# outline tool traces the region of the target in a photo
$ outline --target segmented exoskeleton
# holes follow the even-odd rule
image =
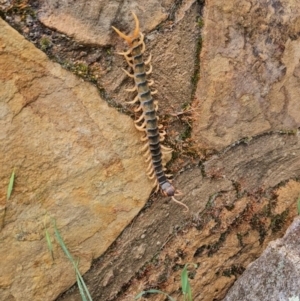
[[[152,99],[152,95],[156,93],[156,90],[151,91],[149,87],[153,85],[153,80],[148,80],[147,77],[152,71],[151,60],[151,54],[145,62],[143,59],[143,54],[145,50],[144,35],[140,32],[139,25],[139,21],[136,15],[132,12],[136,25],[133,34],[129,36],[124,34],[114,27],[113,28],[118,34],[122,38],[127,42],[130,47],[128,51],[119,54],[124,55],[127,62],[134,72],[132,74],[123,69],[126,74],[134,79],[135,85],[132,89],[126,89],[131,92],[137,91],[137,94],[133,101],[126,102],[130,104],[136,104],[135,112],[140,112],[141,114],[139,118],[135,121],[135,127],[146,134],[140,139],[146,142],[142,150],[145,151],[146,162],[148,163],[147,173],[150,179],[155,179],[154,187],[156,187],[156,191],[160,189],[165,196],[170,196],[176,202],[182,205],[188,209],[186,205],[178,201],[174,197],[175,193],[175,189],[166,176],[164,172],[164,168],[162,162],[162,151],[167,152],[172,152],[172,149],[163,146],[159,143],[163,141],[166,134],[161,125],[158,125],[158,118],[157,114],[158,106],[158,102]],[[148,71],[146,71],[146,66],[148,66]]]

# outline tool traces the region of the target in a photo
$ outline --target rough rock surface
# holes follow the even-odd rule
[[[270,134],[254,138],[248,143],[240,143],[206,161],[202,166],[191,166],[176,178],[175,184],[183,191],[183,200],[190,208],[190,213],[186,215],[178,205],[173,203],[166,204],[166,199],[161,197],[153,203],[151,207],[144,209],[116,241],[114,245],[100,258],[94,261],[92,268],[84,275],[93,297],[98,300],[130,301],[141,291],[153,288],[158,288],[171,295],[176,300],[180,300],[180,273],[185,263],[196,263],[198,267],[190,271],[194,300],[201,301],[219,300],[224,298],[228,289],[251,262],[258,258],[270,241],[282,236],[297,213],[296,205],[300,192],[300,183],[291,179],[300,175],[300,142],[299,135],[278,134]],[[77,289],[72,289],[57,300],[79,301],[80,297]],[[165,296],[153,295],[147,297],[147,300],[165,300]],[[266,174],[271,175],[264,181],[262,186],[258,185]],[[255,172],[250,172],[253,165]]]
[[[259,259],[250,264],[248,268],[229,291],[223,301],[237,301],[242,300],[246,301],[255,300],[271,300],[278,301],[287,300],[299,300],[300,292],[300,268],[299,264],[300,260],[299,252],[300,238],[300,218],[297,217],[287,231],[283,238],[277,240],[270,243]],[[292,299],[296,297],[299,299]]]
[[[111,25],[115,26],[126,33],[130,33],[134,27],[134,21],[130,11],[134,11],[139,18],[141,31],[145,34],[146,48],[146,56],[152,53],[152,60],[153,72],[151,76],[155,83],[155,87],[159,92],[156,97],[159,101],[160,115],[179,113],[190,104],[195,83],[193,79],[195,71],[195,63],[199,49],[200,31],[199,21],[201,6],[197,4],[195,0],[189,0],[180,2],[151,0],[146,2],[140,1],[125,1],[108,3],[101,1],[77,1],[75,6],[65,1],[58,4],[52,1],[40,1],[38,19],[46,25],[54,28],[72,37],[79,44],[70,46],[69,57],[63,60],[70,61],[75,61],[79,59],[83,63],[88,65],[94,72],[97,83],[105,92],[107,99],[113,103],[126,108],[131,107],[125,104],[124,100],[129,100],[133,97],[132,93],[125,92],[125,89],[132,86],[132,81],[120,68],[128,68],[123,57],[115,53],[128,48],[112,29]],[[46,35],[53,47],[49,51],[52,55],[60,57],[57,51],[61,43],[56,41],[57,37]],[[74,58],[71,49],[78,49],[78,55]],[[93,51],[86,51],[89,44],[93,44]],[[33,31],[31,35],[38,36],[37,32]],[[79,24],[70,26],[71,21]],[[37,44],[41,43],[44,35]]]
[[[244,137],[248,137],[272,130],[293,129],[300,125],[299,105],[300,81],[300,41],[299,37],[300,27],[300,7],[297,1],[282,0],[278,1],[251,1],[243,0],[223,1],[213,0],[206,3],[204,11],[203,47],[201,53],[200,81],[197,88],[194,115],[196,121],[193,128],[193,137],[201,149],[221,149]]]
[[[75,6],[74,1],[70,1],[42,0],[39,12],[39,19],[47,26],[74,37],[78,41],[89,44],[108,45],[112,32],[111,25],[122,27],[131,23],[131,11],[135,11],[139,15],[144,28],[148,31],[153,29],[161,22],[167,18],[167,9],[171,6],[173,1],[169,0],[160,1],[154,0],[145,2],[141,0],[133,1],[117,1],[95,0],[89,1],[81,0],[77,1]]]
[[[80,258],[80,266],[82,273],[89,269],[92,259],[101,255],[139,211],[143,206],[151,191],[151,185],[145,174],[145,163],[140,154],[140,136],[135,129],[131,119],[111,108],[100,98],[96,88],[64,70],[58,64],[50,62],[46,55],[36,48],[0,19],[0,164],[1,168],[0,183],[1,226],[0,239],[0,300],[7,300],[35,300],[53,300],[62,291],[69,287],[76,280],[71,265],[55,243],[54,262],[47,248],[44,230],[45,225],[51,230],[50,218],[56,218],[57,226],[74,256]],[[16,176],[15,186],[11,199],[6,202],[6,192],[10,175],[15,168]]]
[[[298,22],[295,16],[299,8],[294,2],[282,1],[206,1],[206,11],[203,22],[199,18],[201,1],[186,1],[162,2],[165,8],[152,16],[148,13],[155,2],[148,1],[149,8],[142,3],[134,7],[146,36],[147,50],[152,52],[153,75],[159,94],[161,120],[169,125],[175,120],[182,121],[185,114],[170,115],[189,106],[193,90],[192,77],[197,81],[197,63],[195,59],[200,41],[199,28],[205,24],[199,83],[195,101],[192,127],[198,148],[182,150],[194,154],[204,149],[216,149],[213,157],[202,158],[201,162],[190,156],[188,164],[175,179],[175,186],[183,191],[182,201],[189,205],[191,214],[184,215],[181,207],[160,196],[150,198],[151,207],[147,205],[104,254],[100,256],[119,232],[138,211],[149,191],[150,186],[139,158],[139,137],[128,118],[122,117],[103,103],[94,89],[40,56],[40,52],[19,39],[6,42],[5,69],[0,71],[3,77],[12,76],[18,89],[2,89],[5,98],[16,95],[17,99],[8,103],[19,113],[11,120],[6,117],[4,126],[9,125],[9,132],[1,138],[7,146],[15,144],[13,133],[20,133],[16,152],[5,150],[4,168],[1,190],[2,213],[3,229],[6,252],[13,235],[15,246],[24,249],[12,258],[7,256],[13,264],[20,257],[16,270],[5,271],[1,280],[1,289],[5,297],[20,298],[19,285],[25,297],[38,296],[47,293],[49,300],[74,282],[73,273],[56,243],[54,263],[48,252],[43,232],[44,220],[50,229],[49,216],[59,217],[58,225],[71,250],[80,261],[83,273],[92,265],[84,276],[94,300],[113,301],[131,301],[137,293],[150,288],[159,288],[180,300],[180,271],[186,262],[198,263],[198,267],[189,271],[195,300],[207,301],[223,299],[227,290],[250,263],[258,257],[270,241],[282,236],[296,214],[296,202],[300,192],[300,151],[296,96],[298,92]],[[127,33],[134,27],[129,6],[139,2],[118,2],[121,13],[117,17],[111,3],[97,15],[102,2],[77,2],[78,6],[65,1],[57,4],[65,16],[52,23],[67,27],[75,20],[81,25],[75,31],[64,31],[76,38],[64,37],[26,18],[16,16],[26,29],[22,32],[40,47],[43,39],[48,54],[61,62],[59,54],[64,53],[64,61],[82,60],[84,67],[100,69],[94,80],[108,101],[124,109],[124,100],[132,97],[123,91],[132,85],[132,80],[123,74],[120,67],[125,67],[124,59],[114,54],[113,44],[117,52],[127,46],[110,30],[111,23]],[[5,204],[5,193],[9,176],[15,166],[17,174],[16,187],[12,199]],[[39,17],[49,19],[58,12],[51,1],[44,2]],[[81,300],[75,285],[56,300]],[[8,60],[11,44],[22,50],[15,61]],[[181,137],[169,130],[168,139],[178,147]],[[127,200],[117,198],[125,185]],[[100,197],[110,208],[103,212],[103,206],[99,209]],[[121,228],[105,228],[110,219]],[[61,103],[61,98],[66,98],[69,90],[71,101]],[[163,296],[151,296],[148,300],[164,300]],[[36,257],[28,256],[35,248],[39,249]],[[46,277],[54,267],[57,274]],[[89,47],[90,42],[106,47]],[[14,71],[19,61],[22,71]],[[271,131],[283,128],[293,131]],[[38,271],[42,271],[43,281],[40,280]],[[31,156],[21,156],[29,151]],[[184,156],[178,152],[179,161]],[[99,182],[107,184],[99,188]],[[0,85],[9,85],[11,80]],[[37,214],[34,208],[44,213]],[[29,54],[22,47],[29,48]]]

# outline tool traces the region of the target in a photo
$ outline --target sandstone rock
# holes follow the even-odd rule
[[[91,48],[96,49],[98,60],[91,59],[91,55],[80,55],[81,61],[94,68],[98,86],[103,88],[107,96],[113,103],[126,108],[130,107],[123,101],[132,99],[133,95],[124,89],[132,87],[132,81],[121,69],[128,68],[124,58],[116,53],[127,49],[127,45],[119,38],[111,28],[112,24],[126,33],[130,33],[134,27],[134,21],[130,11],[134,11],[139,18],[141,30],[145,34],[146,50],[146,58],[151,52],[153,71],[151,77],[154,81],[158,93],[155,97],[159,102],[160,115],[180,113],[183,107],[186,108],[191,101],[193,88],[195,83],[191,80],[194,74],[196,55],[199,39],[200,28],[197,21],[200,15],[200,6],[196,4],[194,0],[189,0],[178,4],[171,1],[158,1],[110,3],[95,1],[78,1],[72,6],[62,3],[55,9],[56,1],[43,1],[38,14],[39,18],[45,25],[63,32],[76,41],[85,45],[87,52],[92,52]],[[51,50],[54,56],[61,55],[55,52],[59,46],[55,44]],[[73,61],[72,53],[67,60]],[[79,24],[70,26],[71,21]],[[73,48],[81,48],[77,43]],[[93,43],[94,47],[88,47],[88,45]],[[101,13],[95,13],[100,9]],[[98,47],[103,45],[107,48]]]
[[[300,41],[298,37],[300,23],[299,18],[300,8],[298,4],[287,0],[273,2],[267,1],[257,1],[235,0],[233,1],[210,1],[206,3],[204,14],[203,45],[201,56],[200,80],[197,88],[194,115],[195,121],[193,131],[193,136],[201,149],[221,149],[244,137],[250,137],[267,131],[293,129],[300,125],[299,112],[299,75]]]
[[[151,30],[168,17],[166,10],[173,2],[169,0],[161,1],[154,0],[145,2],[140,0],[120,2],[116,1],[83,1],[85,0],[76,1],[76,5],[71,1],[58,2],[54,0],[46,1],[42,0],[38,18],[47,26],[74,37],[78,41],[88,44],[97,44],[103,46],[109,44],[112,32],[111,25],[114,25],[122,30],[131,28],[132,20],[131,11],[135,11],[141,21],[142,28],[147,31]]]
[[[235,283],[226,296],[222,301],[255,300],[270,300],[279,301],[284,300],[289,301],[298,296],[299,301],[300,291],[300,268],[299,264],[300,260],[299,252],[300,236],[300,218],[297,217],[287,231],[283,238],[277,240],[270,243],[259,259],[250,264],[243,274]]]
[[[1,230],[0,237],[0,300],[52,300],[76,281],[72,266],[54,240],[54,262],[48,250],[44,231],[47,226],[52,235],[50,218],[55,218],[59,230],[74,257],[80,259],[80,269],[83,273],[88,270],[93,259],[99,257],[115,239],[143,206],[152,188],[145,174],[145,164],[140,152],[140,134],[136,131],[130,118],[119,113],[100,98],[97,89],[64,70],[57,64],[49,61],[46,56],[0,19],[0,164],[1,168],[0,179]],[[15,188],[9,201],[6,201],[6,191],[10,175],[14,168],[16,175]]]
[[[297,213],[296,205],[300,192],[300,183],[290,179],[300,174],[299,158],[300,154],[300,141],[298,135],[278,134],[269,134],[254,138],[247,143],[241,143],[233,146],[225,152],[214,156],[202,166],[190,166],[176,178],[175,185],[184,192],[180,200],[190,206],[190,215],[183,214],[181,207],[161,197],[137,216],[133,224],[123,232],[112,247],[94,263],[93,267],[86,273],[85,277],[93,297],[98,300],[131,301],[139,292],[152,288],[158,288],[169,294],[176,300],[183,298],[180,292],[180,273],[185,263],[195,263],[198,267],[190,270],[193,300],[202,301],[220,300],[225,297],[226,292],[249,264],[259,257],[269,242],[282,236]],[[80,297],[77,289],[72,289],[56,301],[79,301]],[[152,301],[164,301],[166,296],[152,295],[146,298]],[[252,173],[251,166],[255,169]],[[262,186],[257,185],[262,182]]]

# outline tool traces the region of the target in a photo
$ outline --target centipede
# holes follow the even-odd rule
[[[167,153],[172,153],[172,149],[161,144],[165,139],[166,132],[163,128],[163,125],[159,124],[158,107],[158,101],[153,99],[152,95],[157,94],[157,90],[152,89],[154,81],[148,78],[152,72],[151,55],[144,61],[144,53],[146,48],[144,40],[144,35],[140,30],[139,20],[134,12],[132,13],[135,23],[135,29],[131,35],[127,35],[112,25],[114,30],[122,39],[126,41],[129,47],[127,51],[117,53],[123,55],[125,59],[132,71],[131,73],[124,69],[123,70],[128,76],[134,80],[134,86],[125,91],[137,93],[133,100],[126,102],[135,106],[134,112],[140,116],[134,122],[136,129],[144,133],[140,140],[144,142],[142,149],[143,154],[146,158],[145,161],[147,165],[146,172],[149,178],[154,182],[153,186],[156,192],[161,191],[164,196],[170,197],[175,202],[185,207],[187,212],[190,209],[183,203],[177,200],[174,196],[181,194],[172,184],[165,173],[165,167],[162,161],[162,152]]]

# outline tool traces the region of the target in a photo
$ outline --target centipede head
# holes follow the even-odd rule
[[[138,38],[139,36],[140,30],[139,25],[139,21],[135,13],[133,11],[132,14],[135,21],[135,29],[132,35],[126,35],[116,28],[117,27],[112,26],[112,27],[121,38],[122,38],[128,43],[129,47],[131,47],[134,40]]]
[[[169,196],[170,197],[175,195],[175,188],[169,183],[171,182],[166,182],[162,184],[161,187],[162,192],[165,196]]]

